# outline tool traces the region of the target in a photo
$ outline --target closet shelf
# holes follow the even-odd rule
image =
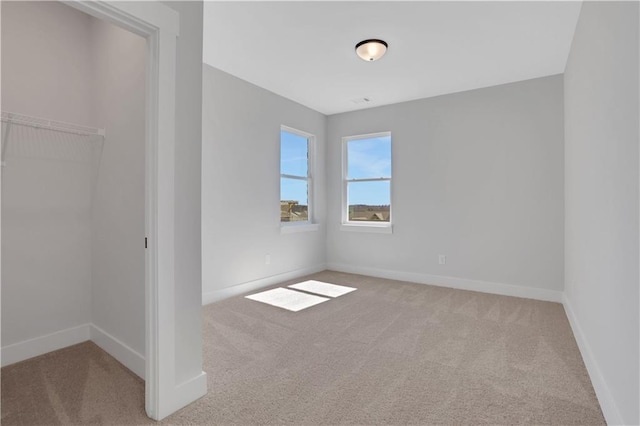
[[[88,135],[105,136],[105,129],[96,128],[48,119],[3,111],[1,113],[1,121],[7,123],[16,124],[38,128],[76,134],[83,135]]]

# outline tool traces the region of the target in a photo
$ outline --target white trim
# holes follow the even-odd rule
[[[282,183],[282,178],[299,180],[307,182],[307,213],[308,219],[305,223],[309,224],[313,224],[315,213],[314,209],[315,205],[314,195],[315,193],[315,169],[316,153],[315,149],[316,143],[316,138],[313,134],[284,125],[280,126],[278,151],[280,158],[280,172],[282,172],[281,155],[282,139],[281,135],[282,131],[296,135],[307,139],[307,177],[280,173],[279,187],[281,188]],[[282,195],[280,192],[280,200],[282,200]]]
[[[133,2],[111,1],[94,1],[88,2],[84,0],[61,0],[61,2],[97,18],[111,23],[124,28],[143,37],[148,37],[153,30],[161,29],[169,32],[177,36],[179,35],[179,14],[174,10],[158,2]]]
[[[154,381],[155,391],[147,393],[147,411],[150,417],[159,420],[172,413],[171,408],[176,397],[175,332],[175,214],[174,206],[175,192],[175,69],[176,39],[174,35],[160,31],[157,36],[156,42],[157,62],[153,63],[154,54],[150,55],[150,67],[154,66],[170,75],[161,76],[160,72],[156,73],[156,79],[149,79],[150,86],[157,88],[158,102],[164,98],[171,100],[162,106],[158,105],[156,110],[149,110],[149,128],[153,136],[147,144],[148,149],[146,174],[147,196],[145,202],[147,209],[146,234],[149,239],[149,248],[146,252],[147,256],[147,280],[146,295],[148,299],[146,314],[146,328],[147,332],[146,347],[147,360],[146,377]],[[170,82],[163,81],[170,78]],[[161,43],[165,48],[161,49]]]
[[[341,220],[341,226],[348,226],[354,225],[360,228],[353,231],[367,232],[392,233],[391,227],[393,216],[392,212],[393,208],[393,164],[391,167],[391,176],[387,177],[362,178],[354,179],[348,177],[348,143],[352,141],[385,137],[391,138],[391,160],[393,163],[393,141],[391,131],[380,132],[367,134],[342,137],[342,170],[341,183],[342,187]],[[373,181],[389,181],[390,191],[390,203],[389,220],[388,224],[389,230],[385,231],[377,230],[364,231],[366,226],[378,228],[381,226],[377,222],[354,221],[350,221],[348,215],[348,189],[349,183],[362,182],[370,182]],[[342,230],[353,230],[344,228],[341,227]]]
[[[1,363],[2,367],[9,365],[70,346],[90,340],[90,324],[87,323],[45,335],[12,344],[2,347],[2,358]]]
[[[365,134],[358,134],[349,136],[345,136],[342,138],[343,140],[347,139],[350,141],[352,140],[371,139],[389,136],[391,136],[391,131],[383,131],[381,132],[377,132]]]
[[[379,178],[359,178],[347,179],[347,182],[351,183],[352,182],[370,182],[391,181],[391,178],[377,177]]]
[[[98,346],[113,357],[138,376],[144,380],[145,374],[145,357],[121,341],[94,324],[90,324],[90,336],[92,341]]]
[[[285,222],[281,223],[281,227],[280,228],[281,234],[297,233],[302,232],[309,232],[318,231],[320,225],[316,223],[310,223],[307,221],[304,222]]]
[[[351,222],[340,224],[340,231],[361,232],[393,234],[393,228],[392,224],[388,223],[384,223],[380,224],[373,222],[364,222],[360,223],[352,221]]]
[[[407,272],[374,268],[362,266],[356,266],[334,263],[328,263],[327,269],[335,271],[365,275],[382,278],[390,279],[457,289],[509,296],[562,303],[562,292],[553,290],[529,287],[503,283],[499,283],[461,278],[428,274]]]
[[[312,267],[300,269],[250,281],[222,289],[204,293],[202,299],[203,305],[207,305],[219,301],[232,297],[257,290],[262,288],[289,280],[324,271],[326,268],[324,264]]]
[[[88,323],[73,327],[6,346],[2,348],[2,367],[9,365],[87,341],[92,341],[134,373],[144,379],[145,367],[145,361],[144,356],[138,353],[125,344],[92,323]]]
[[[579,323],[568,297],[564,293],[562,302],[568,319],[588,373],[607,424],[612,425],[620,425],[625,424],[612,394],[597,363],[587,339]]]
[[[292,127],[285,125],[281,125],[280,128],[281,131],[286,131],[286,132],[295,134],[299,136],[304,137],[308,139],[315,138],[315,135],[311,133]]]
[[[307,181],[308,183],[309,177],[310,176],[301,176],[285,174],[281,174],[280,177],[283,178],[298,180],[303,181]]]
[[[202,397],[207,393],[207,374],[204,372],[201,373],[190,379],[176,386],[176,397],[171,401],[172,405],[166,408],[174,412],[180,409]]]

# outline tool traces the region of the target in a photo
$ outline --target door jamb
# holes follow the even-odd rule
[[[176,47],[179,30],[179,13],[158,2],[129,2],[68,0],[63,3],[97,18],[111,23],[144,37],[147,41],[145,175],[145,232],[148,242],[145,259],[145,407],[147,415],[153,419],[160,420],[190,401],[185,401],[185,395],[178,395],[175,371],[175,277],[174,250],[175,230],[174,213],[175,124]]]

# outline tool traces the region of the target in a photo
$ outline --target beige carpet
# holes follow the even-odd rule
[[[299,280],[283,282],[282,286],[309,279],[355,287],[359,290],[296,313],[239,297],[235,297],[203,308],[205,370],[208,374],[209,395],[163,421],[167,424],[241,424],[365,424],[604,424],[604,420],[563,309],[560,304],[456,290],[325,271]],[[148,424],[143,407],[143,382],[91,343],[85,343],[2,369],[2,425],[69,424]]]

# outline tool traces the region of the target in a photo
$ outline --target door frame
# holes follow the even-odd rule
[[[176,386],[175,363],[175,259],[174,255],[175,225],[174,217],[175,129],[176,44],[179,33],[179,13],[158,2],[133,2],[68,0],[63,3],[101,20],[108,22],[146,38],[146,116],[145,167],[145,231],[147,248],[145,252],[145,408],[148,416],[158,421],[202,395],[185,395],[183,387]]]

